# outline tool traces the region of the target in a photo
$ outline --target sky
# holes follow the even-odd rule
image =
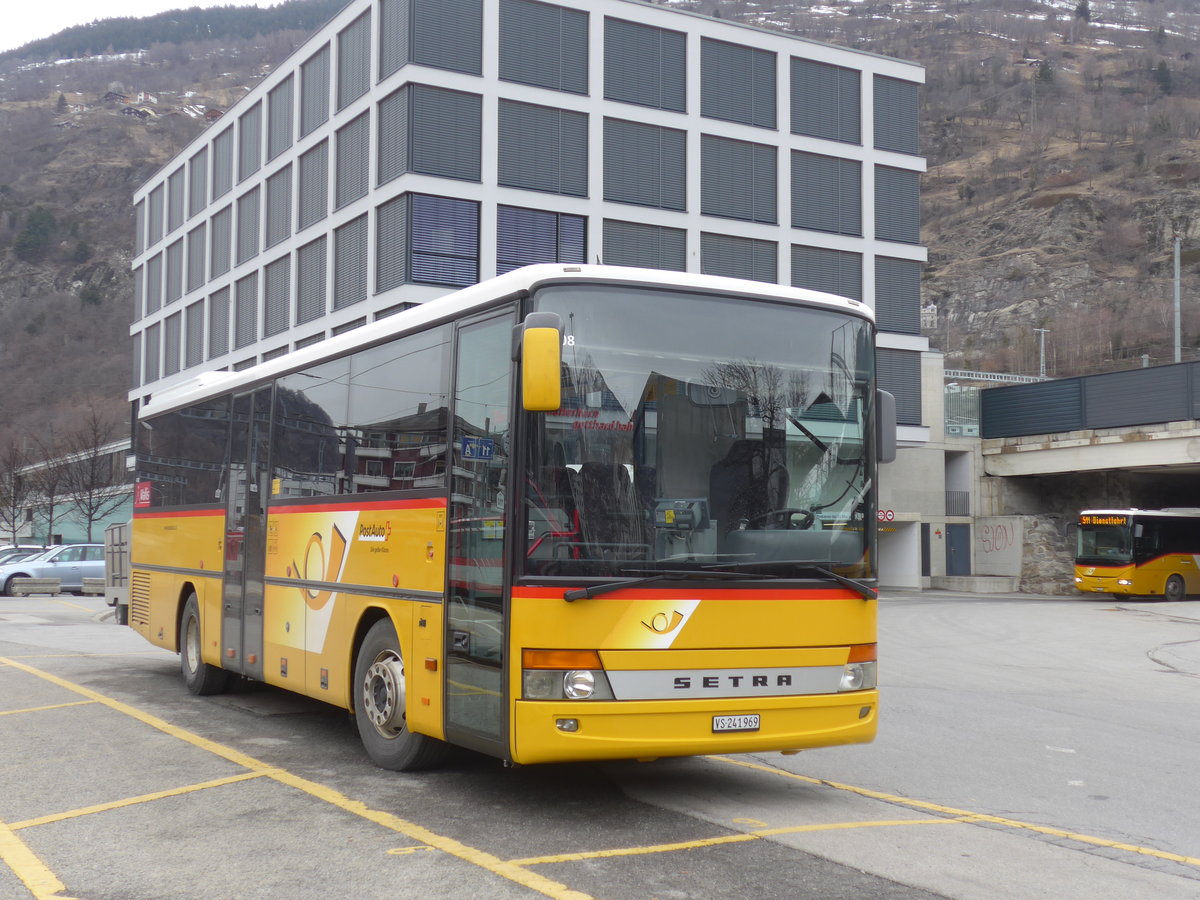
[[[86,24],[99,19],[122,17],[145,17],[173,9],[218,6],[270,6],[279,0],[33,0],[8,0],[0,29],[0,53],[49,36],[69,27]]]

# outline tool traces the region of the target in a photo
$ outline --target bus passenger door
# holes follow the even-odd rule
[[[269,388],[234,398],[229,451],[226,462],[226,521],[222,617],[222,663],[224,668],[262,680],[264,570],[265,562],[265,509],[269,475],[266,456],[269,443],[271,396]]]
[[[509,493],[510,419],[513,315],[509,313],[458,329],[451,457],[450,524],[446,597],[445,731],[447,739],[494,755],[506,756],[505,644],[507,639],[506,556],[508,525],[505,516],[505,498]]]

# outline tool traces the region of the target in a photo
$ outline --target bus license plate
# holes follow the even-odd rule
[[[712,732],[733,732],[756,731],[760,729],[760,717],[757,713],[748,715],[718,715],[713,717],[712,726]]]

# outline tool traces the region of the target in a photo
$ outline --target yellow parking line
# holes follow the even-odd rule
[[[937,818],[918,820],[895,820],[831,823],[758,829],[751,832],[726,835],[689,841],[634,847],[560,854],[512,860],[514,865],[535,865],[679,851],[758,840],[767,837],[795,833],[873,827],[886,827],[937,824],[960,824],[969,820],[965,818],[948,819]]]
[[[1200,866],[1200,858],[1187,856],[1138,845],[1119,842],[1058,828],[958,809],[928,802],[802,775],[765,765],[719,756],[709,756],[708,759],[804,782],[809,784],[826,786],[869,798],[954,817],[970,823],[989,823],[1069,839],[1090,845],[1123,851],[1193,866]]]
[[[44,711],[69,707],[94,704],[95,700],[84,700],[79,701],[12,710],[0,711],[0,716]]]
[[[0,858],[25,886],[37,900],[48,900],[53,897],[59,900],[69,900],[60,896],[65,887],[57,877],[4,823],[0,821]]]
[[[324,801],[341,809],[449,854],[556,900],[592,900],[589,896],[510,862],[380,810],[369,809],[363,802],[352,800],[334,789],[271,766],[237,750],[202,737],[129,705],[47,672],[9,658],[0,658],[0,664],[5,663],[86,697],[185,742]]]
[[[93,612],[92,608],[86,607],[71,601],[64,600],[57,598],[51,598],[56,602],[69,607],[87,612]]]
[[[267,772],[255,771],[157,792],[69,811],[44,816],[26,821],[10,823],[9,827],[14,831],[47,824],[158,800],[263,777]]]

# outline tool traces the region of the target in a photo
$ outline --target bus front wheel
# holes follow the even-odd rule
[[[446,745],[430,737],[411,733],[406,726],[406,683],[404,663],[395,630],[390,620],[385,618],[378,621],[370,628],[359,650],[354,677],[354,696],[355,718],[360,737],[369,757],[378,767],[396,771],[410,771],[434,766],[443,756]]]
[[[1164,589],[1163,596],[1166,601],[1182,601],[1185,597],[1185,584],[1183,578],[1178,575],[1172,575],[1167,580]]]
[[[181,671],[187,689],[194,695],[209,695],[221,693],[228,687],[230,672],[202,662],[201,626],[198,599],[194,592],[189,595],[186,602],[181,623],[180,645]]]

